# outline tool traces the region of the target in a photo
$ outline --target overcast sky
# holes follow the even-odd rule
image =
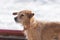
[[[25,9],[32,10],[35,14],[35,19],[39,20],[48,21],[59,21],[60,23],[60,0],[0,0],[0,29],[4,29],[15,30],[20,30],[24,29],[20,26],[22,25],[20,25],[16,23],[15,24],[14,17],[12,14],[12,13],[18,11]]]

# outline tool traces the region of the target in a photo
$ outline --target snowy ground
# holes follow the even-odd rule
[[[35,14],[35,19],[39,20],[43,21],[41,20],[46,21],[59,21],[60,23],[60,0],[0,0],[0,29],[4,29],[13,30],[23,30],[23,27],[20,25],[14,22],[14,15],[13,17],[12,13],[18,11],[25,9],[27,9],[32,10]]]

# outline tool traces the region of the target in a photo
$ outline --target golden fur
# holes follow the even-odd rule
[[[24,32],[25,30],[24,34],[25,33],[28,40],[50,40],[57,39],[57,34],[60,34],[60,23],[58,22],[41,22],[34,20],[33,15],[34,17],[34,13],[31,12],[33,11],[27,10],[23,10],[19,12],[14,12],[13,15],[17,15],[17,17],[16,17],[18,22],[22,24],[24,27]],[[22,17],[20,16],[23,15]],[[58,39],[59,39],[59,38],[58,37]]]

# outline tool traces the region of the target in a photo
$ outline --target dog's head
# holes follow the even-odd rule
[[[15,21],[19,23],[24,23],[22,24],[26,23],[29,23],[31,18],[34,16],[34,12],[33,14],[32,11],[28,10],[23,10],[19,12],[14,12],[13,15],[17,15],[15,18],[14,17]]]

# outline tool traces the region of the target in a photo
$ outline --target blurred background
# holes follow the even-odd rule
[[[12,13],[18,11],[28,9],[28,10],[32,10],[35,14],[34,18],[35,16],[35,20],[36,19],[40,21],[55,21],[56,23],[56,21],[60,22],[60,0],[0,0],[0,29],[4,29],[5,31],[5,29],[10,30],[23,30],[23,26],[19,24],[15,23],[14,18],[15,16],[12,15]]]

